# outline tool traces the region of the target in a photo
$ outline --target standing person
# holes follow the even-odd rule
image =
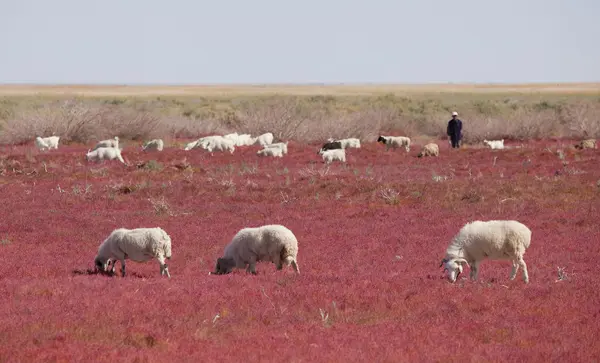
[[[458,118],[458,114],[455,110],[452,114],[452,119],[448,123],[447,131],[447,135],[450,137],[452,148],[460,148],[460,143],[462,136],[462,121]]]

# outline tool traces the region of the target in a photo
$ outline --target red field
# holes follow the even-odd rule
[[[87,165],[83,156],[88,146],[62,146],[56,151],[41,153],[28,146],[0,149],[0,190],[4,206],[0,212],[0,305],[0,362],[198,362],[202,361],[353,362],[505,362],[592,361],[600,358],[600,284],[597,271],[600,248],[600,150],[569,150],[570,141],[551,140],[526,143],[523,147],[500,151],[477,148],[450,150],[446,141],[440,141],[441,157],[417,159],[418,150],[389,152],[373,142],[349,151],[347,164],[325,167],[316,152],[318,146],[289,143],[290,153],[282,159],[259,159],[255,147],[238,148],[234,154],[214,154],[170,148],[159,154],[144,154],[130,144],[122,151],[130,166],[113,162]],[[509,280],[511,265],[508,261],[484,261],[478,282],[467,281],[468,269],[456,284],[447,283],[438,267],[450,239],[464,223],[477,219],[517,219],[533,230],[532,244],[525,255],[531,282],[525,286],[520,270],[514,282]],[[290,268],[277,272],[273,264],[259,263],[257,277],[238,271],[226,276],[208,276],[225,245],[240,228],[273,223],[286,225],[299,239],[298,263],[302,275],[296,276]],[[91,273],[96,249],[114,228],[163,227],[173,239],[173,256],[169,264],[171,280],[160,276],[158,262],[128,263],[128,277],[108,277]],[[565,269],[560,281],[557,267]]]

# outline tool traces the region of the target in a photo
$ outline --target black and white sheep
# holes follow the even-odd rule
[[[464,225],[453,238],[446,252],[446,256],[441,262],[440,267],[444,266],[444,271],[447,271],[447,277],[450,282],[455,282],[458,277],[463,270],[463,264],[471,267],[470,276],[472,280],[477,280],[480,264],[484,259],[499,260],[511,260],[513,266],[510,279],[514,279],[519,268],[521,267],[525,284],[529,282],[527,266],[523,258],[526,250],[530,245],[532,233],[528,227],[516,220],[492,220],[490,221],[474,221]]]
[[[382,136],[380,135],[377,140],[377,142],[381,143],[386,145],[386,150],[393,148],[404,147],[407,153],[410,149],[411,142],[410,138],[403,136]]]
[[[163,229],[156,227],[154,228],[143,228],[131,229],[121,228],[114,230],[100,246],[94,261],[96,268],[103,273],[108,273],[109,269],[114,274],[117,260],[121,261],[121,268],[122,276],[125,277],[125,260],[129,259],[136,262],[145,262],[155,258],[160,262],[160,273],[170,278],[170,274],[165,259],[170,259],[172,255],[171,246],[171,238]],[[109,267],[112,261],[112,268]]]

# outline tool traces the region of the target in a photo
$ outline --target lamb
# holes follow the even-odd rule
[[[575,145],[575,148],[578,149],[582,150],[585,149],[595,149],[597,148],[596,141],[595,139],[585,139],[587,140],[583,140],[579,143]]]
[[[110,139],[99,141],[96,145],[92,150],[92,151],[102,147],[107,148],[119,148],[119,138],[120,137],[116,136],[112,139]]]
[[[447,277],[450,282],[455,282],[463,269],[462,263],[471,267],[470,276],[473,281],[477,279],[480,263],[487,258],[494,260],[512,260],[513,266],[510,279],[514,280],[520,265],[525,283],[529,282],[527,266],[523,258],[525,251],[530,245],[532,232],[526,225],[514,220],[492,220],[490,221],[473,221],[463,226],[451,242],[446,252],[446,256],[441,262],[440,267],[445,266],[444,271],[448,272]]]
[[[230,243],[225,247],[223,256],[217,259],[215,270],[213,273],[218,275],[231,273],[234,268],[244,268],[248,265],[246,271],[256,275],[256,263],[260,261],[272,262],[277,266],[277,270],[281,270],[284,264],[287,266],[291,265],[297,274],[300,273],[297,262],[298,246],[298,242],[293,232],[284,226],[280,225],[266,225],[259,227],[255,227],[243,228],[235,235]]]
[[[162,151],[164,146],[164,143],[162,139],[155,139],[145,143],[142,147],[143,152],[144,151]]]
[[[418,155],[419,158],[425,156],[439,156],[439,148],[437,144],[433,143],[428,143],[430,144],[426,144]]]
[[[93,161],[98,162],[104,160],[113,160],[117,159],[124,164],[126,164],[121,154],[121,150],[117,148],[107,147],[101,147],[94,150],[88,150],[86,157],[87,161]]]
[[[484,140],[483,143],[487,145],[490,149],[494,150],[495,149],[504,149],[504,139],[500,139],[502,140]]]
[[[380,135],[376,141],[386,145],[386,150],[393,148],[404,147],[407,153],[410,149],[411,142],[410,138],[403,136],[382,136]]]
[[[271,144],[272,144],[274,137],[272,133],[270,131],[259,136],[255,139],[261,146],[265,146]]]
[[[35,140],[35,143],[38,149],[44,151],[42,150],[51,149],[58,149],[58,146],[60,138],[59,136],[52,136],[43,138],[38,136]]]
[[[125,277],[125,260],[129,259],[136,262],[145,262],[153,258],[159,259],[160,267],[160,273],[170,278],[170,274],[165,259],[171,259],[171,238],[163,229],[156,227],[154,228],[143,228],[131,229],[121,228],[114,230],[100,246],[94,261],[96,269],[103,273],[109,273],[110,263],[112,262],[111,274],[114,274],[117,260],[121,260],[121,267],[122,277]]]
[[[288,147],[287,149],[288,143],[288,141],[284,142],[282,142],[266,145],[265,148],[279,148],[282,150],[283,154],[287,154],[288,152]]]
[[[323,160],[328,164],[329,164],[334,161],[346,162],[346,156],[345,149],[334,149],[323,151],[322,148],[319,152],[322,156]]]
[[[258,151],[256,155],[262,156],[283,157],[283,149],[279,147],[266,147],[263,149]]]
[[[330,150],[338,149],[342,149],[342,145],[341,142],[337,141],[329,141],[323,145],[321,149],[316,153],[319,154],[320,154],[325,151]]]

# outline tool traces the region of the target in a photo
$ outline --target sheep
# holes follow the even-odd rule
[[[297,262],[298,246],[298,242],[293,232],[284,226],[280,225],[264,225],[260,227],[250,227],[241,229],[233,238],[229,244],[225,247],[223,256],[217,259],[214,275],[229,274],[235,268],[243,269],[248,265],[246,271],[256,275],[256,263],[260,261],[272,262],[277,266],[277,270],[281,270],[284,264],[287,266],[291,265],[298,275],[300,272]]]
[[[255,142],[258,141],[259,145],[264,146],[271,144],[272,144],[274,137],[272,133],[271,132],[267,132],[255,138]]]
[[[410,151],[411,139],[407,137],[403,136],[382,136],[380,135],[376,141],[386,145],[386,150],[393,148],[404,147],[407,153]]]
[[[344,149],[349,148],[359,148],[361,147],[360,140],[357,138],[348,138],[346,139],[336,140],[339,141]]]
[[[346,156],[345,149],[333,149],[324,151],[321,149],[319,153],[320,154],[321,154],[324,161],[328,164],[329,164],[334,161],[346,162]]]
[[[504,149],[504,139],[500,139],[502,140],[484,140],[483,143],[487,145],[490,149],[494,150],[495,149]]]
[[[224,135],[223,138],[228,139],[234,142],[234,143],[237,147],[238,137],[239,136],[237,132],[233,133],[232,133]]]
[[[283,157],[283,149],[279,147],[266,147],[263,149],[258,151],[256,155],[262,156]]]
[[[164,147],[164,143],[162,139],[155,139],[145,143],[142,147],[143,152],[144,151],[162,151]]]
[[[101,147],[94,150],[88,150],[86,157],[86,161],[93,161],[98,162],[102,160],[113,160],[117,159],[124,164],[126,164],[121,154],[121,150],[117,148],[107,147]]]
[[[120,137],[116,136],[112,139],[103,140],[99,142],[98,142],[92,150],[93,151],[99,148],[111,148],[109,147],[115,148],[119,148],[119,138]]]
[[[522,269],[523,279],[525,283],[529,282],[527,266],[523,258],[525,251],[530,245],[532,232],[526,225],[514,220],[492,220],[490,221],[475,221],[465,224],[452,240],[446,252],[446,256],[441,262],[440,267],[445,266],[444,271],[448,272],[447,277],[450,282],[455,282],[463,269],[462,263],[471,267],[470,276],[472,280],[477,280],[480,262],[487,258],[494,260],[512,260],[513,266],[510,279],[514,280],[520,265]]]
[[[216,135],[210,135],[212,136],[208,136],[200,138],[195,141],[188,143],[184,149],[186,151],[197,148],[204,147],[208,141],[209,140],[218,139],[222,139],[223,137],[224,136]]]
[[[278,148],[282,149],[283,154],[287,154],[288,152],[288,147],[287,149],[288,143],[288,141],[284,142],[281,142],[273,144],[266,145],[265,148]]]
[[[159,259],[160,267],[160,273],[170,278],[168,267],[165,262],[165,258],[170,260],[172,255],[171,248],[171,238],[163,229],[157,227],[153,228],[142,228],[132,229],[120,228],[113,231],[103,242],[99,247],[98,252],[94,261],[96,269],[102,273],[108,273],[111,261],[112,263],[111,273],[114,274],[117,260],[121,260],[121,267],[122,277],[125,277],[125,260],[129,259],[136,262],[145,262],[153,258]]]
[[[213,138],[204,140],[199,143],[199,147],[200,147],[212,153],[214,151],[228,151],[233,154],[235,147],[235,142],[229,139],[226,139],[222,137],[220,138]]]
[[[596,141],[595,139],[585,139],[587,140],[583,140],[579,143],[575,145],[575,148],[578,149],[582,150],[585,149],[595,149],[597,148]]]
[[[39,150],[54,149],[58,149],[58,146],[60,138],[59,136],[52,136],[43,138],[38,136],[35,140],[35,144]]]
[[[325,151],[330,150],[338,149],[342,149],[342,145],[341,142],[337,141],[327,141],[329,142],[325,143],[317,153],[318,154],[320,154]]]
[[[257,138],[252,138],[250,134],[239,134],[237,138],[236,146],[249,146],[254,144],[257,140]]]
[[[418,155],[419,158],[425,156],[439,156],[439,148],[437,144],[433,143],[429,143],[424,146],[421,151]]]

